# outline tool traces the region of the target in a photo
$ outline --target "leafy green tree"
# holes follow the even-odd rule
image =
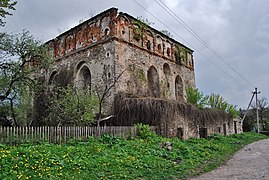
[[[5,21],[4,23],[3,18],[6,18],[7,15],[11,15],[13,14],[8,11],[9,10],[16,10],[15,7],[15,6],[17,3],[17,1],[7,0],[1,0],[0,3],[0,26],[4,26],[5,25]]]
[[[98,98],[87,90],[73,88],[69,86],[67,88],[59,87],[55,87],[52,91],[50,96],[46,104],[48,108],[47,111],[48,115],[46,119],[50,125],[90,125],[95,122],[94,117],[98,110]]]
[[[197,89],[190,87],[189,86],[186,90],[186,99],[188,103],[190,103],[199,108],[204,108],[207,103],[207,98],[209,97],[202,95],[204,94]]]
[[[204,96],[203,93],[198,90],[191,87],[190,87],[186,89],[186,96],[187,102],[191,103],[192,104],[201,109],[206,107],[218,109],[225,111],[230,114],[232,118],[238,118],[240,113],[238,109],[237,109],[235,105],[232,105],[226,102],[222,96],[218,94],[214,94],[214,93],[210,95]]]
[[[208,96],[208,101],[207,103],[210,108],[214,108],[218,109],[226,111],[225,110],[227,109],[228,105],[228,104],[221,95],[217,94],[213,94],[215,93],[211,94],[212,95]]]
[[[226,110],[226,112],[230,114],[232,118],[238,118],[240,114],[240,112],[235,105],[228,104]]]
[[[18,125],[16,118],[16,114],[15,109],[22,107],[21,103],[23,99],[26,94],[25,90],[29,90],[33,93],[41,87],[33,74],[40,72],[41,69],[47,69],[51,64],[53,59],[48,47],[46,45],[42,45],[41,41],[35,40],[33,36],[30,35],[28,31],[24,30],[22,31],[24,32],[16,34],[0,33],[0,103],[0,108],[9,105],[9,111],[3,114],[1,114],[2,118],[0,119],[12,119],[10,126],[11,125]],[[31,106],[30,98],[29,101],[29,106]]]

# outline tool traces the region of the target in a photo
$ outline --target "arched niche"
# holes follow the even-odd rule
[[[153,51],[154,41],[154,34],[151,32],[153,31],[147,30],[146,31],[143,45],[147,50],[152,51]]]
[[[151,66],[148,70],[147,72],[148,86],[149,95],[153,97],[160,97],[160,91],[159,76],[157,70],[154,66]]]
[[[180,76],[178,75],[177,74],[175,81],[175,96],[177,100],[183,100],[183,82]]]
[[[85,46],[86,42],[86,40],[85,29],[82,29],[78,31],[76,35],[76,49],[80,48],[81,47]]]
[[[75,50],[75,46],[74,37],[73,35],[69,35],[68,37],[67,35],[66,42],[66,52],[69,52]]]
[[[162,36],[157,35],[156,38],[156,50],[154,50],[160,54],[163,54],[163,47],[164,49],[163,45],[163,41],[161,37]]]
[[[163,66],[163,72],[165,76],[166,86],[169,90],[170,86],[169,80],[171,75],[171,71],[169,66],[166,62]]]
[[[50,76],[49,78],[48,85],[56,85],[56,81],[57,71],[53,71]]]
[[[91,72],[87,65],[83,62],[79,63],[77,67],[77,71],[75,79],[75,86],[80,89],[86,89],[91,90]]]
[[[171,58],[172,51],[171,53],[172,49],[171,51],[172,48],[171,43],[167,40],[165,43],[165,48],[166,46],[165,51],[166,52],[164,52],[166,57]]]
[[[166,77],[169,77],[171,73],[171,71],[169,65],[166,63],[164,63],[163,67],[163,71]]]

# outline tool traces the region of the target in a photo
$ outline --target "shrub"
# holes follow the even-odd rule
[[[188,103],[190,103],[199,108],[204,108],[207,102],[207,98],[209,97],[202,95],[204,94],[197,89],[190,87],[189,86],[186,90],[186,98]]]
[[[156,133],[150,130],[150,126],[149,125],[141,124],[143,123],[139,123],[135,125],[137,129],[137,136],[142,139],[150,139],[155,138],[157,137]]]

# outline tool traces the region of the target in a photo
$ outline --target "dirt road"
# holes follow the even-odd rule
[[[269,139],[265,139],[257,142],[255,142],[246,146],[235,154],[232,158],[223,165],[217,169],[205,174],[195,177],[190,180],[269,180]]]

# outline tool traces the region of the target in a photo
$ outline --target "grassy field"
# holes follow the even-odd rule
[[[186,141],[181,141],[175,138],[168,139],[160,137],[148,132],[144,132],[140,137],[126,140],[105,135],[100,138],[91,138],[86,142],[71,142],[65,145],[44,144],[34,145],[30,145],[26,144],[15,147],[0,145],[0,179],[182,179],[203,172],[211,170],[222,163],[239,149],[245,145],[258,140],[266,138],[266,136],[260,135],[253,133],[246,133],[228,136],[222,136],[218,135],[212,136],[207,140],[203,139],[190,139]],[[171,146],[165,142],[171,142]]]

